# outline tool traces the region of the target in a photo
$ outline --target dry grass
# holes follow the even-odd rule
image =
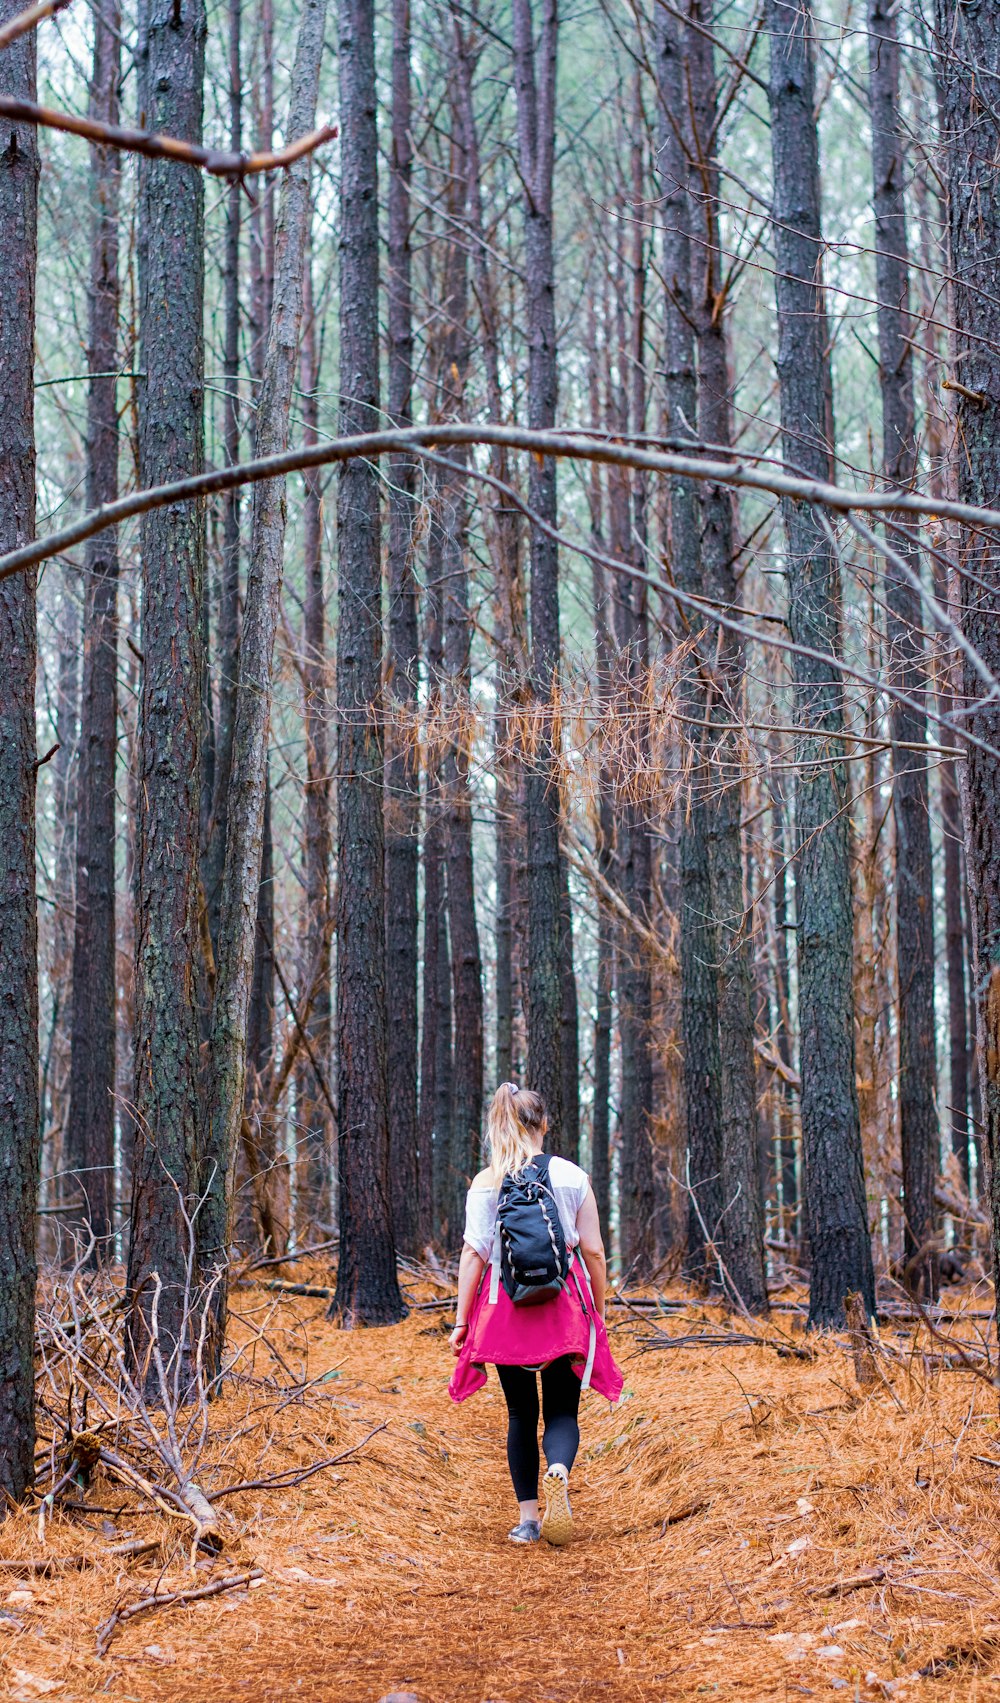
[[[737,1697],[790,1703],[799,1696],[960,1700],[1000,1696],[1000,1531],[995,1512],[997,1469],[974,1458],[1000,1455],[996,1395],[964,1369],[941,1370],[919,1354],[887,1371],[892,1385],[860,1397],[845,1348],[824,1342],[810,1363],[778,1357],[771,1349],[697,1345],[639,1353],[649,1329],[632,1317],[614,1325],[614,1348],[626,1371],[626,1399],[616,1412],[588,1397],[573,1491],[580,1538],[569,1550],[517,1550],[504,1542],[514,1512],[503,1463],[503,1405],[495,1384],[458,1409],[445,1394],[449,1363],[436,1312],[417,1312],[392,1331],[341,1333],[324,1321],[322,1300],[242,1290],[237,1299],[244,1337],[267,1327],[243,1365],[251,1376],[215,1404],[207,1490],[338,1453],[387,1420],[360,1456],[287,1492],[246,1492],[225,1500],[226,1553],[192,1575],[183,1536],[161,1557],[109,1562],[109,1543],[166,1529],[163,1518],[60,1514],[46,1527],[44,1555],[92,1558],[94,1566],[27,1578],[0,1574],[0,1694],[12,1697],[215,1700],[370,1703],[397,1689],[430,1703],[569,1703]],[[116,1607],[153,1589],[189,1588],[257,1565],[264,1573],[258,1587],[156,1612],[121,1626],[105,1660],[95,1654],[96,1628]],[[7,1563],[41,1556],[34,1514],[22,1513],[0,1527],[0,1555]],[[661,1322],[672,1336],[719,1328],[721,1313],[696,1306]],[[96,1477],[89,1500],[111,1508],[128,1503],[124,1490]],[[284,1405],[279,1388],[329,1371],[331,1378]],[[968,1341],[973,1328],[954,1324],[949,1332]]]

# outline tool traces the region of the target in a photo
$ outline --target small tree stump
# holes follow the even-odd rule
[[[855,1376],[860,1387],[867,1388],[881,1381],[876,1366],[871,1327],[863,1298],[859,1292],[849,1292],[845,1298],[845,1308],[850,1339]]]

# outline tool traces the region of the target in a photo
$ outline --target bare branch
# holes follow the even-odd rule
[[[165,135],[126,128],[63,112],[0,94],[0,114],[17,121],[80,136],[91,142],[154,158],[165,158],[200,168],[212,175],[229,180],[237,180],[287,167],[338,135],[337,126],[325,125],[279,151],[238,154],[210,148]],[[45,7],[34,8],[44,16],[70,0],[58,0],[58,5],[45,0]],[[0,47],[8,44],[0,36]]]
[[[171,504],[203,498],[245,485],[359,457],[374,458],[390,453],[417,453],[443,446],[494,444],[530,453],[631,468],[755,490],[847,514],[854,512],[904,514],[945,519],[990,532],[1000,531],[1000,510],[900,490],[860,490],[731,461],[638,448],[582,432],[551,432],[485,423],[481,425],[443,424],[361,434],[231,466],[135,493],[89,513],[64,528],[0,557],[0,580],[35,566],[115,524]]]
[[[0,51],[6,48],[23,35],[28,33],[44,20],[57,14],[69,4],[71,0],[38,0],[38,3],[12,18],[0,29]]]

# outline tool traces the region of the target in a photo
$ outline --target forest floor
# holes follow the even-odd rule
[[[344,1334],[325,1321],[323,1299],[279,1294],[258,1286],[236,1293],[243,1376],[213,1408],[204,1489],[297,1468],[345,1451],[379,1428],[354,1457],[286,1491],[244,1491],[225,1499],[226,1552],[191,1569],[184,1542],[163,1560],[111,1562],[107,1542],[165,1528],[154,1516],[57,1514],[39,1544],[36,1513],[11,1515],[0,1535],[0,1695],[8,1697],[229,1703],[234,1700],[371,1703],[399,1691],[426,1703],[632,1703],[697,1698],[961,1700],[1000,1697],[1000,1445],[996,1392],[966,1369],[936,1366],[941,1346],[924,1331],[885,1331],[885,1343],[909,1357],[881,1361],[885,1382],[860,1392],[845,1341],[811,1344],[794,1314],[778,1312],[762,1330],[778,1348],[698,1341],[651,1349],[657,1327],[673,1337],[724,1336],[747,1326],[695,1302],[654,1322],[616,1307],[611,1338],[627,1382],[619,1408],[585,1397],[581,1454],[572,1479],[578,1538],[569,1549],[515,1548],[504,1540],[516,1513],[505,1476],[503,1402],[495,1382],[459,1408],[446,1395],[450,1359],[441,1310],[415,1310],[396,1328]],[[103,1659],[95,1653],[96,1628],[118,1605],[254,1567],[262,1574],[249,1589],[145,1614],[120,1626]],[[94,1566],[19,1578],[17,1560],[83,1553]],[[97,1475],[89,1501],[118,1509],[128,1494]],[[985,1321],[969,1316],[944,1328],[974,1350]],[[320,1380],[289,1400],[281,1394],[307,1378]],[[807,1344],[813,1358],[787,1357]]]

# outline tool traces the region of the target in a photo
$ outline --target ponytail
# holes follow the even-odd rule
[[[489,1173],[492,1186],[499,1187],[507,1175],[516,1175],[533,1156],[535,1151],[533,1137],[544,1128],[547,1120],[545,1107],[540,1095],[508,1081],[500,1085],[493,1098],[487,1118],[487,1137],[490,1153]]]

